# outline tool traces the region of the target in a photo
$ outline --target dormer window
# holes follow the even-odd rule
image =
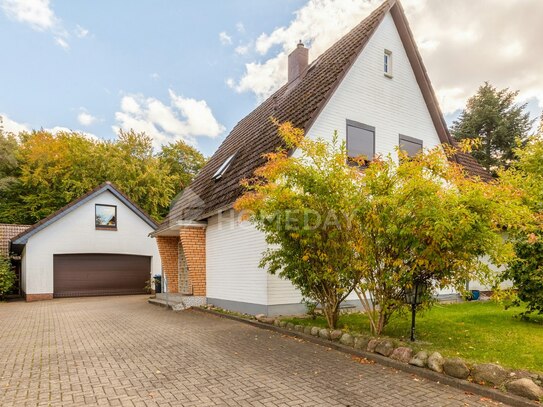
[[[392,67],[393,69],[392,60],[392,51],[384,49],[384,75],[387,77],[392,78]]]
[[[224,174],[228,169],[232,162],[235,157],[236,153],[234,153],[226,159],[226,160],[218,169],[211,178],[215,181],[219,181],[217,180],[221,179]]]

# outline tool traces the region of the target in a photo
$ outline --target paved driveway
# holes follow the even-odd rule
[[[474,395],[374,364],[363,364],[339,352],[232,321],[191,311],[177,313],[147,304],[144,296],[126,296],[77,299],[62,299],[33,303],[0,303],[0,406],[47,405],[176,406],[458,406],[495,405]]]

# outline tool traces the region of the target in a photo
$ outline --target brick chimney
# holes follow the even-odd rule
[[[288,83],[290,83],[298,78],[305,71],[308,66],[308,50],[301,41],[297,45],[296,49],[288,56]]]

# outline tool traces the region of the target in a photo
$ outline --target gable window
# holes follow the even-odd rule
[[[212,177],[213,181],[217,181],[221,179],[224,174],[228,169],[232,162],[235,157],[236,153],[235,153],[230,156],[224,162],[217,170]]]
[[[375,127],[370,126],[357,122],[351,120],[347,120],[347,137],[346,142],[348,158],[353,159],[361,156],[370,161],[372,160],[375,154]]]
[[[392,51],[384,49],[384,75],[390,78],[392,78],[392,67],[393,69],[392,60]]]
[[[407,153],[408,157],[413,157],[423,150],[423,141],[415,138],[400,134],[399,139],[399,146],[401,150]]]
[[[97,204],[95,206],[95,225],[97,229],[106,229],[117,230],[117,208],[115,205]]]

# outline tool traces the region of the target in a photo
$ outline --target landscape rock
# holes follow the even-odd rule
[[[289,323],[286,324],[287,329],[292,330],[296,327],[295,326],[294,324],[289,322]]]
[[[510,392],[517,395],[528,398],[532,400],[539,400],[543,395],[543,389],[534,383],[532,379],[526,378],[522,378],[513,381],[506,384],[506,389]]]
[[[274,324],[276,320],[274,318],[270,317],[263,317],[258,321],[267,324]]]
[[[463,360],[459,358],[452,358],[450,359],[446,359],[444,363],[443,368],[444,372],[449,376],[461,379],[466,379],[469,377],[470,371],[469,369]]]
[[[419,367],[424,367],[427,365],[428,359],[428,353],[425,351],[419,351],[409,362],[409,364]]]
[[[311,335],[316,336],[320,335],[319,334],[320,328],[318,327],[311,327]]]
[[[354,338],[354,348],[362,350],[367,350],[368,344],[370,340],[369,338],[361,336]]]
[[[412,359],[413,353],[412,349],[407,347],[399,347],[395,349],[394,349],[391,355],[390,354],[390,358],[398,361],[404,363],[408,363]]]
[[[280,326],[280,322],[282,322],[278,319],[275,319],[274,321],[274,325],[276,326]]]
[[[330,338],[333,340],[339,340],[343,334],[344,333],[340,330],[332,330],[330,333]]]
[[[256,316],[255,314],[255,319],[259,321],[261,321],[261,319],[266,317],[266,315],[264,314],[257,314]]]
[[[375,352],[384,356],[388,357],[393,353],[394,349],[394,347],[391,341],[387,340],[383,340],[379,342],[375,348]]]
[[[473,378],[477,382],[484,382],[493,385],[499,386],[505,382],[508,377],[508,372],[502,367],[498,365],[489,363],[487,364],[481,364],[474,366],[471,373]]]
[[[354,342],[354,341],[353,337],[349,334],[348,333],[344,333],[341,337],[340,339],[340,343],[347,346],[353,346]]]
[[[309,335],[311,334],[312,327],[308,326],[305,326],[303,330],[303,333]]]
[[[295,325],[295,330],[299,332],[303,332],[304,327],[301,325]]]
[[[427,364],[428,368],[439,373],[443,372],[444,359],[439,352],[434,352],[428,357]]]
[[[280,321],[279,326],[284,328],[285,327],[287,326],[287,322],[285,321]]]
[[[375,352],[375,350],[380,341],[376,339],[372,339],[368,342],[367,349],[370,352]]]
[[[319,332],[319,336],[320,338],[329,340],[330,338],[330,333],[328,329],[320,329]]]

